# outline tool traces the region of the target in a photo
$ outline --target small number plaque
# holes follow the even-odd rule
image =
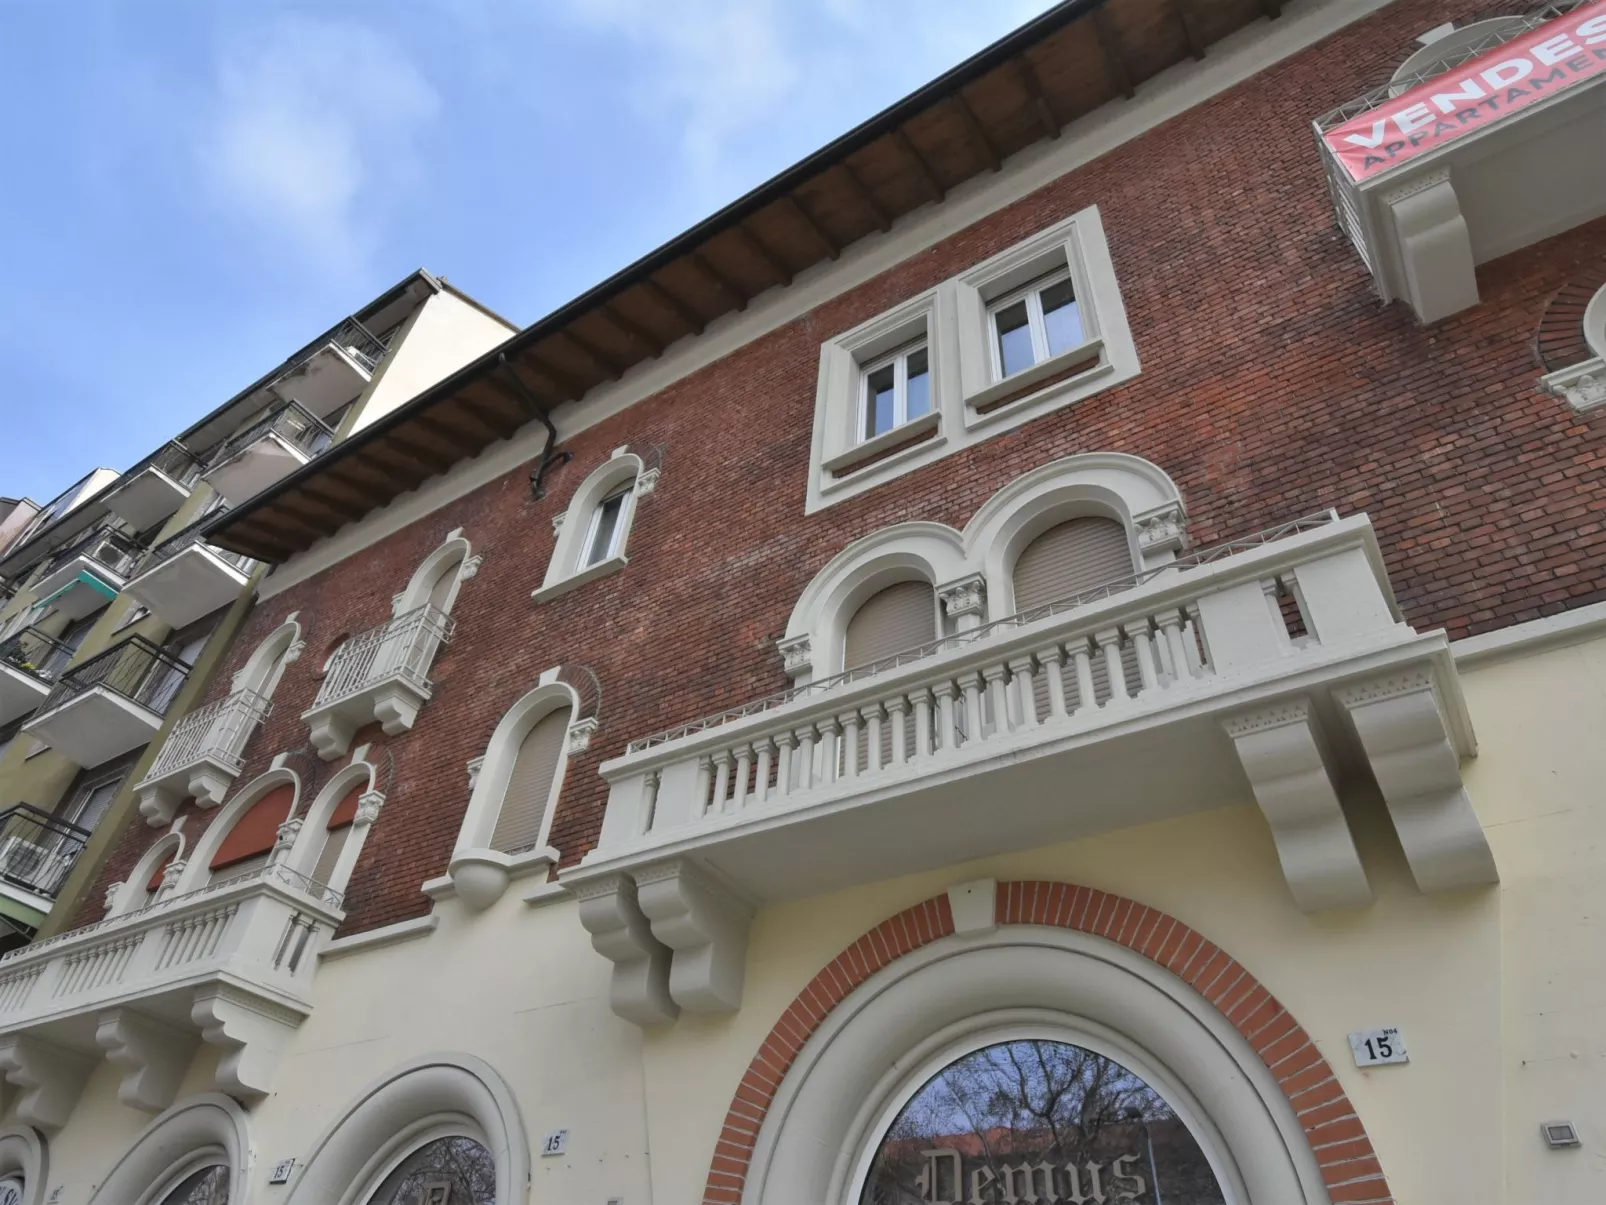
[[[1396,1026],[1355,1032],[1348,1035],[1355,1062],[1358,1067],[1409,1063],[1409,1058],[1402,1035]]]
[[[291,1177],[295,1163],[294,1158],[278,1161],[274,1164],[269,1174],[268,1182],[275,1185],[287,1183]]]
[[[565,1151],[568,1131],[564,1129],[549,1132],[544,1138],[541,1152],[543,1157],[562,1155]]]

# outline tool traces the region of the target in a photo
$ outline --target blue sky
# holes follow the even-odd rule
[[[79,0],[68,13],[52,0],[8,0],[0,12],[0,256],[10,283],[1,296],[0,494],[47,499],[96,464],[125,468],[339,318],[422,265],[525,325],[1049,6],[1049,0],[393,0],[382,3],[217,3],[200,0]]]

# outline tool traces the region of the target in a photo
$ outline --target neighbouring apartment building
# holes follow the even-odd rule
[[[230,759],[165,775],[215,737],[176,728],[131,785],[130,816],[30,945],[0,958],[0,1192],[25,1205],[960,1205],[1583,1205],[1606,1192],[1605,984],[1606,433],[1606,0],[1489,10],[1467,0],[1069,0],[744,198],[201,524],[206,547],[271,566],[190,716],[253,692],[263,703]]]
[[[126,471],[97,468],[47,504],[9,503],[0,524],[0,579],[6,583],[0,617],[0,923],[9,949],[34,936],[59,896],[72,903],[93,882],[100,860],[134,807],[172,807],[174,794],[220,802],[252,731],[268,708],[265,688],[278,668],[255,666],[228,698],[195,710],[245,613],[265,565],[206,542],[201,528],[231,506],[239,505],[507,337],[515,328],[438,279],[419,271],[314,340],[265,376]]]

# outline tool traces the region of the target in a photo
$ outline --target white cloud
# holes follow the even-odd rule
[[[217,64],[215,108],[203,122],[196,153],[216,199],[260,230],[338,272],[354,269],[377,240],[373,226],[391,195],[417,177],[417,140],[441,108],[436,92],[393,41],[356,22],[284,16],[229,42]]]

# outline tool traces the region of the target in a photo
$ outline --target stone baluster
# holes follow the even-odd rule
[[[799,736],[799,744],[797,786],[800,791],[810,790],[815,784],[815,762],[816,730],[812,724],[801,729]]]
[[[1109,705],[1122,705],[1129,699],[1119,645],[1121,636],[1119,628],[1113,627],[1096,632],[1094,637],[1102,651],[1110,688]]]
[[[1070,646],[1074,663],[1077,686],[1077,714],[1098,706],[1088,642],[1088,637],[1080,637]]]
[[[932,711],[932,695],[930,690],[922,688],[913,692],[915,719],[914,748],[912,756],[918,760],[927,756],[933,751]]]
[[[757,751],[756,776],[753,791],[755,801],[762,803],[769,797],[771,773],[774,745],[770,739],[765,738],[754,743]]]
[[[710,797],[713,767],[711,758],[706,754],[698,758],[697,776],[694,789],[695,807],[695,815],[699,816],[706,815],[711,809],[712,803]]]
[[[1200,638],[1202,627],[1201,611],[1197,602],[1191,602],[1185,608],[1187,619],[1184,630],[1184,646],[1187,663],[1193,676],[1202,676],[1205,671],[1205,663],[1200,650],[1208,647]]]
[[[906,718],[909,710],[909,702],[907,697],[901,693],[886,701],[885,705],[891,730],[891,757],[893,765],[903,765],[908,759]]]
[[[938,729],[935,747],[939,749],[951,749],[957,745],[955,706],[957,692],[954,682],[945,679],[937,683],[933,689],[938,709]]]
[[[882,740],[883,726],[883,713],[880,703],[873,703],[859,710],[866,727],[867,737],[866,743],[867,763],[867,772],[877,772],[883,768]]]
[[[1055,719],[1065,718],[1067,711],[1067,699],[1063,675],[1064,653],[1058,644],[1037,653],[1037,660],[1045,675],[1048,685],[1050,716]]]
[[[752,747],[744,744],[737,750],[734,788],[732,795],[731,810],[738,810],[745,805],[749,793],[752,763]]]
[[[1035,680],[1033,674],[1034,660],[1028,653],[1011,659],[1008,665],[1011,675],[1011,699],[1014,709],[1011,718],[1012,727],[1035,727],[1039,721],[1036,711]]]
[[[994,731],[1000,734],[1007,733],[1011,727],[1008,698],[1007,683],[1008,669],[1005,664],[989,665],[983,672],[990,707],[993,717]]]
[[[1163,644],[1167,654],[1168,670],[1173,682],[1179,682],[1192,675],[1186,656],[1183,632],[1183,617],[1180,609],[1171,609],[1160,614],[1157,618],[1163,638]]]
[[[842,737],[840,723],[834,716],[820,721],[821,747],[819,785],[826,785],[836,780],[839,776],[839,762],[838,752]]]
[[[786,730],[776,735],[775,742],[779,750],[776,783],[777,796],[784,798],[792,792],[793,765],[793,754],[797,741],[794,731]]]
[[[960,685],[963,690],[966,726],[966,742],[978,742],[982,738],[983,715],[981,700],[983,681],[981,673],[971,671],[960,680]]]
[[[732,757],[729,750],[721,750],[713,755],[715,770],[713,793],[709,810],[714,813],[724,811],[729,792]]]
[[[1139,670],[1140,682],[1140,692],[1146,694],[1159,686],[1159,680],[1154,648],[1152,643],[1149,622],[1146,617],[1123,625],[1126,637],[1133,643]]]
[[[841,740],[843,773],[847,779],[855,779],[859,773],[858,758],[858,750],[861,719],[858,711],[854,710],[838,717],[843,733]]]

